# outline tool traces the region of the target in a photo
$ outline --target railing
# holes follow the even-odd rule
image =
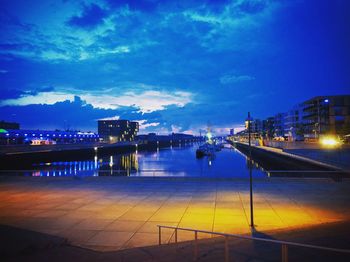
[[[157,225],[159,230],[159,245],[162,245],[162,228],[174,229],[174,239],[177,244],[178,230],[194,232],[194,244],[193,259],[198,260],[199,249],[198,238],[198,233],[202,233],[220,236],[223,236],[225,239],[224,248],[225,262],[229,262],[229,238],[236,238],[250,240],[254,240],[264,242],[272,243],[281,245],[281,262],[288,262],[288,246],[300,247],[328,251],[342,253],[346,253],[350,254],[350,250],[318,246],[314,245],[304,244],[292,242],[276,240],[254,237],[234,234],[230,234],[201,230],[171,226]]]

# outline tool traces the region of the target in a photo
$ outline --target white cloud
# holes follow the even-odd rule
[[[130,51],[130,47],[128,46],[118,46],[118,47],[110,49],[102,48],[101,49],[98,53],[102,55],[111,54],[125,53],[129,53]]]
[[[115,109],[121,106],[133,106],[139,108],[142,113],[157,111],[165,109],[166,106],[175,105],[179,107],[184,107],[187,103],[191,102],[191,93],[185,92],[176,92],[172,93],[170,92],[150,91],[146,91],[141,93],[127,92],[118,96],[108,95],[85,94],[79,95],[83,100],[97,108]]]
[[[123,106],[139,108],[140,112],[147,113],[164,109],[168,106],[173,105],[180,107],[184,106],[192,101],[192,93],[180,91],[172,92],[150,91],[146,91],[138,93],[132,92],[126,92],[118,95],[99,93],[88,93],[77,90],[70,90],[65,92],[64,91],[58,92],[59,91],[49,92],[41,92],[35,95],[26,95],[19,98],[5,100],[0,103],[1,106],[8,105],[18,105],[41,104],[53,104],[57,102],[61,102],[67,100],[73,101],[75,96],[79,96],[82,100],[96,108],[109,109],[116,109]]]
[[[120,118],[120,116],[114,116],[112,117],[108,117],[100,119],[97,120],[119,120]]]
[[[53,50],[42,51],[40,57],[45,60],[69,60],[71,59],[70,55],[65,54],[65,53],[53,51]]]
[[[137,120],[135,121],[139,122],[139,126],[140,130],[144,130],[150,127],[156,127],[160,125],[160,123],[159,122],[155,122],[147,123],[147,120]]]
[[[171,131],[174,133],[179,133],[181,131],[181,127],[180,126],[172,125],[171,126]]]

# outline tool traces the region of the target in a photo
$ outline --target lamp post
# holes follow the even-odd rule
[[[317,124],[318,138],[320,138],[321,132],[322,131],[321,126],[321,114],[323,114],[323,118],[325,119],[325,110],[327,110],[326,105],[330,104],[329,103],[329,99],[327,98],[321,100],[321,98],[320,98],[316,101],[318,102],[317,111],[317,115],[318,121],[315,125],[315,129],[316,131],[316,126]],[[323,126],[323,129],[327,123],[326,119]],[[321,107],[322,105],[322,109]],[[315,133],[316,135],[316,132]]]
[[[248,135],[249,153],[249,168],[250,186],[250,225],[253,230],[254,228],[254,224],[253,205],[253,186],[252,175],[251,150],[251,121],[250,112],[248,112]]]
[[[318,99],[318,108],[317,106],[318,114],[318,121],[317,125],[318,131],[318,138],[320,137],[321,129],[320,120],[321,122],[320,111],[320,105],[321,107],[320,99]]]

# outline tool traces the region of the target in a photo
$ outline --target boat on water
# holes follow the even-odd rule
[[[206,156],[211,156],[215,155],[215,152],[221,150],[221,146],[219,146],[214,144],[206,143],[202,145],[196,150],[196,157],[199,158]]]

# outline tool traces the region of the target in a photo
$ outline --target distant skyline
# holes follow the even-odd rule
[[[92,1],[52,0],[1,0],[0,17],[0,120],[20,122],[22,128],[97,130],[97,118],[117,118],[141,121],[141,133],[150,132],[166,133],[177,132],[198,133],[210,124],[217,133],[226,132],[243,124],[249,110],[255,118],[264,118],[288,110],[295,105],[314,96],[350,94],[350,1],[344,0],[296,1],[250,0],[190,1],[170,0],[161,1],[151,0],[97,0]]]

